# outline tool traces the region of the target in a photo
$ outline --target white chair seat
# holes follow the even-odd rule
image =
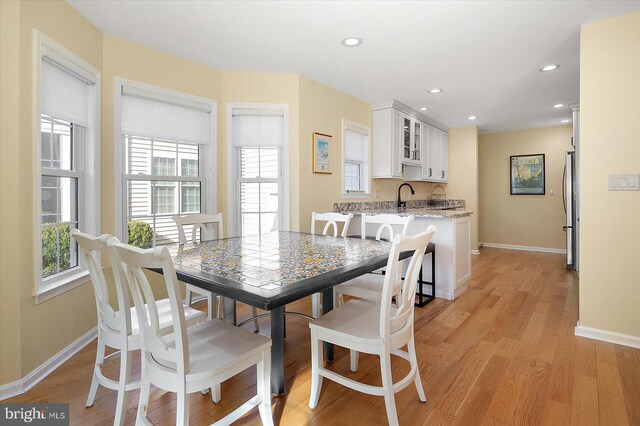
[[[336,287],[336,295],[346,295],[372,301],[379,303],[382,297],[382,291],[385,278],[385,275],[379,274],[367,274],[346,282]],[[401,291],[402,283],[400,282],[394,285],[393,297],[395,296]]]
[[[207,377],[220,375],[243,360],[259,355],[262,351],[267,350],[271,347],[271,340],[264,336],[249,332],[220,320],[214,319],[188,328],[189,340],[189,355],[190,369],[186,376],[186,383],[202,380]],[[163,366],[172,370],[176,369],[175,363],[165,360],[155,359],[155,363],[147,364],[159,368]],[[163,337],[169,348],[175,349],[175,342],[173,334]]]
[[[338,341],[342,339],[348,339],[355,343],[378,344],[383,344],[383,340],[380,334],[380,304],[366,300],[351,300],[310,323],[310,328],[316,328],[323,341]],[[393,317],[397,311],[397,308],[391,306],[391,313]],[[329,336],[325,336],[324,330],[329,331]],[[398,330],[391,330],[392,333]]]

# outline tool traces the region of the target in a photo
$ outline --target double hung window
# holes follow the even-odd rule
[[[124,165],[122,198],[123,214],[122,235],[125,228],[128,244],[145,247],[178,242],[178,231],[172,216],[204,212],[213,212],[213,201],[215,197],[215,186],[213,180],[213,167],[215,152],[213,145],[215,108],[213,103],[202,100],[197,101],[188,96],[131,82],[122,84],[120,97],[121,111],[121,131],[124,149],[123,161]]]
[[[36,302],[46,300],[49,296],[86,281],[87,272],[77,246],[70,233],[72,229],[79,229],[85,232],[97,233],[99,226],[99,193],[98,189],[99,163],[95,161],[99,151],[98,107],[99,75],[97,70],[42,34],[37,33],[39,61],[37,69],[39,100],[37,118],[36,149],[38,172],[36,190],[38,195],[36,252],[37,256]]]
[[[343,190],[345,195],[353,195],[366,194],[370,191],[369,184],[369,129],[361,125],[344,120],[343,127]]]
[[[232,140],[235,162],[234,166],[235,188],[236,235],[254,235],[283,229],[283,214],[285,207],[283,156],[285,120],[283,109],[264,109],[232,108]]]

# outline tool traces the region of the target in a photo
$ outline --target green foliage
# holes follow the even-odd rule
[[[153,239],[153,231],[150,225],[147,223],[139,221],[128,221],[128,244],[142,248],[147,248],[151,247]]]
[[[66,224],[58,226],[44,226],[42,229],[42,276],[45,277],[67,269],[71,266],[70,251],[71,238],[70,235],[70,226]],[[58,253],[60,254],[59,263],[59,271],[56,267],[58,259],[57,260]],[[59,242],[59,252],[58,249],[58,240]]]

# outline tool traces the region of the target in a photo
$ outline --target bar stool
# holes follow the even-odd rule
[[[415,302],[415,306],[419,307],[423,307],[427,304],[431,302],[435,297],[435,287],[436,283],[435,268],[435,243],[430,242],[427,246],[425,251],[425,255],[431,254],[431,281],[423,281],[423,267],[421,266],[419,274],[417,290],[416,292],[417,302]],[[431,295],[425,294],[424,291],[423,285],[430,286]]]

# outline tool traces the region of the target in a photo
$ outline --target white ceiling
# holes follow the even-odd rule
[[[554,125],[571,116],[568,107],[558,110],[550,107],[556,103],[570,104],[579,102],[579,27],[583,24],[640,10],[640,1],[312,1],[95,1],[69,0],[73,7],[106,33],[223,70],[298,73],[371,103],[396,99],[416,109],[429,107],[425,114],[451,127],[468,125],[468,115],[476,115],[480,131],[495,131]],[[348,36],[359,36],[365,42],[358,48],[344,48],[340,41]],[[542,74],[538,69],[551,62],[562,65],[557,71]],[[436,86],[445,90],[439,95],[427,95],[427,90]]]

